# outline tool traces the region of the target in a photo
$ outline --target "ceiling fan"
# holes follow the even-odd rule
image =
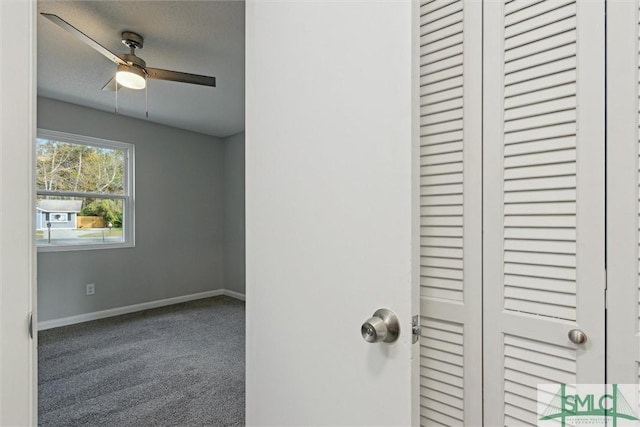
[[[100,44],[55,14],[40,13],[45,17],[106,57],[117,65],[116,76],[103,86],[102,90],[116,90],[118,85],[132,89],[145,89],[147,78],[180,82],[215,87],[217,82],[215,77],[187,73],[153,68],[147,67],[145,61],[135,54],[135,50],[143,47],[144,38],[136,33],[128,31],[122,32],[122,42],[131,49],[129,53],[116,55]]]

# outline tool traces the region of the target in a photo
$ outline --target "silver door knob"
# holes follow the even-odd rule
[[[573,329],[568,332],[568,336],[571,342],[575,343],[576,344],[584,344],[587,340],[587,335],[581,330],[577,329]]]
[[[400,332],[400,327],[398,319],[394,313],[387,309],[380,309],[375,312],[371,318],[364,322],[361,328],[362,337],[369,343],[382,342],[390,343],[396,341]]]

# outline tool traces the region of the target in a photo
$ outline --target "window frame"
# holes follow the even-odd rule
[[[135,148],[134,144],[100,138],[91,137],[64,132],[38,128],[33,148],[37,152],[37,139],[46,139],[66,143],[118,150],[124,152],[125,160],[123,179],[123,195],[85,192],[57,191],[43,190],[35,188],[35,197],[43,196],[78,197],[101,199],[115,199],[122,200],[123,206],[123,241],[116,243],[77,244],[42,246],[35,243],[35,223],[33,228],[35,244],[38,252],[56,252],[103,249],[130,248],[135,246]],[[34,173],[37,177],[37,168],[34,164]],[[36,204],[34,201],[34,209]]]

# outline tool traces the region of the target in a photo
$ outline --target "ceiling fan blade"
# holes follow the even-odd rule
[[[117,64],[126,64],[126,62],[103,46],[55,14],[41,13],[43,16],[67,31],[83,42],[91,47],[112,61]]]
[[[216,78],[214,77],[193,74],[173,71],[160,69],[150,68],[147,67],[146,70],[149,78],[153,79],[174,81],[179,82],[202,85],[207,86],[216,87]]]

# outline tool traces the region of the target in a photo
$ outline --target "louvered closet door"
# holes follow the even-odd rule
[[[608,294],[607,327],[607,377],[609,383],[638,383],[640,379],[639,300],[639,246],[640,242],[639,223],[640,204],[639,199],[639,138],[638,134],[639,118],[639,72],[638,36],[640,32],[639,19],[639,1],[609,1],[607,9],[607,67],[608,71],[607,92],[607,160],[608,164],[607,175],[607,280]]]
[[[449,425],[478,425],[482,424],[481,259],[481,98],[482,7],[480,2],[455,0],[423,1],[420,10],[420,62],[421,146],[420,150],[421,260],[421,277],[420,404],[421,426]]]
[[[538,383],[602,383],[604,379],[604,220],[604,1],[517,1],[489,1],[484,3],[484,93],[483,110],[484,261],[483,300],[485,425],[536,425],[536,388]],[[588,336],[587,344],[577,345],[568,340],[567,332],[575,328],[583,330]]]

